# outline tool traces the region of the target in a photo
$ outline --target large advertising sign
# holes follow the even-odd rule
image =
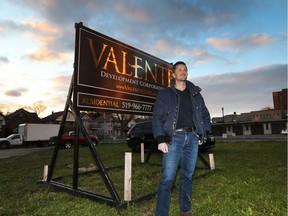
[[[107,111],[129,113],[133,114],[148,115],[152,114],[154,102],[158,91],[170,85],[171,73],[172,65],[158,58],[90,29],[80,24],[76,24],[76,38],[75,57],[74,86],[73,101],[75,110],[102,111]]]

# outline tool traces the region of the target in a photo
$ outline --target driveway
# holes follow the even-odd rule
[[[32,148],[33,147],[29,148],[16,148],[6,149],[0,150],[0,159],[11,158],[9,157],[25,155],[31,153],[39,151],[49,150],[47,149],[55,148],[53,147],[38,147]]]

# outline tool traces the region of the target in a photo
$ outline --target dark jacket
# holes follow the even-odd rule
[[[172,79],[170,87],[163,89],[158,92],[154,106],[153,115],[153,131],[154,137],[158,143],[167,142],[168,137],[172,137],[176,129],[176,125],[178,116],[178,109],[180,102],[180,98],[177,93],[175,89],[175,79]],[[207,137],[206,134],[207,132],[211,133],[211,121],[209,112],[206,106],[203,98],[201,94],[200,95],[201,88],[194,85],[191,81],[186,81],[186,87],[188,87],[190,91],[193,110],[193,121],[196,127],[196,132],[201,140],[205,141]]]

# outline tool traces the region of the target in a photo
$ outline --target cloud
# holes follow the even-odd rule
[[[60,64],[68,62],[71,53],[66,49],[61,48],[59,40],[63,35],[62,29],[56,25],[50,22],[39,21],[34,19],[26,19],[21,21],[21,25],[25,28],[26,32],[29,33],[29,37],[33,38],[33,42],[34,41],[39,43],[35,43],[36,48],[31,51],[31,50],[23,57],[33,61],[42,62],[49,62],[60,63]],[[62,42],[66,41],[63,38]]]
[[[234,73],[196,77],[190,79],[195,85],[199,85],[203,89],[201,93],[205,96],[205,100],[210,110],[212,115],[216,115],[221,116],[221,108],[224,107],[226,112],[230,113],[237,112],[237,113],[255,111],[260,110],[267,106],[273,107],[272,91],[280,91],[285,88],[287,88],[287,64],[283,65],[269,65],[245,71]]]
[[[0,23],[0,31],[3,37],[13,34],[28,38],[28,40],[33,41],[34,48],[27,53],[24,58],[34,61],[41,62],[53,62],[62,64],[66,62],[72,53],[74,47],[72,42],[75,37],[67,37],[67,35],[71,35],[71,33],[69,34],[62,28],[56,24],[50,22],[40,21],[34,18],[30,18],[22,20],[18,23],[11,21],[5,20]],[[67,47],[67,43],[69,44]],[[1,58],[0,61],[1,64]]]
[[[63,89],[64,86],[65,90],[66,90],[68,85],[68,88],[71,81],[71,75],[59,75],[61,76],[56,76],[50,79],[54,84],[54,87],[53,88],[58,91]]]
[[[0,64],[7,63],[9,63],[9,59],[8,58],[4,56],[0,56]]]
[[[231,17],[238,17],[243,14],[243,10],[238,9],[245,3],[242,0],[232,4],[228,2],[224,3],[229,9],[223,13],[223,7],[211,1],[205,3],[188,1],[184,0],[180,1],[170,0],[163,4],[162,2],[151,0],[141,2],[127,0],[114,2],[97,0],[95,1],[89,1],[85,0],[80,2],[76,0],[66,1],[58,1],[52,0],[46,1],[24,0],[20,2],[13,0],[14,3],[27,10],[31,10],[36,14],[40,15],[45,20],[49,20],[49,24],[43,21],[37,21],[31,18],[22,21],[20,26],[16,25],[17,28],[25,29],[34,33],[38,30],[43,34],[54,34],[54,40],[49,44],[50,49],[54,49],[61,50],[65,49],[72,50],[74,37],[68,36],[74,34],[73,23],[82,21],[84,25],[102,33],[141,49],[147,50],[146,46],[154,47],[154,41],[158,41],[162,39],[169,40],[173,39],[174,44],[180,44],[183,46],[191,45],[191,41],[208,28],[214,27],[221,28],[223,19],[232,21]],[[233,9],[236,3],[237,9]]]
[[[7,0],[8,8],[13,8],[13,13],[20,16],[6,16],[14,20],[0,20],[0,36],[4,45],[8,37],[15,41],[6,47],[11,49],[2,53],[3,58],[0,57],[0,64],[10,77],[13,73],[13,90],[2,90],[2,95],[6,94],[20,97],[22,93],[16,86],[23,86],[23,82],[16,71],[20,71],[27,74],[29,81],[34,83],[33,88],[29,93],[37,92],[40,98],[47,102],[51,107],[64,106],[70,82],[71,76],[59,76],[49,79],[56,74],[66,74],[65,63],[70,62],[69,69],[72,65],[75,42],[75,31],[74,24],[82,21],[87,27],[170,62],[177,60],[183,60],[196,69],[198,74],[218,73],[232,68],[230,64],[234,64],[232,70],[245,70],[240,68],[250,68],[265,64],[285,63],[283,56],[284,49],[287,45],[286,21],[281,21],[283,11],[278,8],[288,4],[282,1],[277,4],[273,1],[252,1],[247,4],[247,0],[228,1],[224,0],[203,0],[199,1],[179,0],[156,1],[152,0],[141,1],[125,0],[118,1],[86,0],[79,1],[75,0],[66,1],[50,0]],[[223,106],[227,112],[231,109],[233,111],[260,109],[268,104],[272,104],[271,92],[285,87],[283,69],[279,72],[281,65],[273,65],[239,72],[193,78],[192,80],[203,88],[203,94],[207,95],[207,102],[216,113]],[[271,23],[276,23],[275,30],[270,31]],[[43,93],[35,84],[38,79]],[[277,17],[272,17],[274,11],[279,12]],[[13,103],[20,100],[9,98]],[[262,16],[266,11],[269,16]],[[46,63],[45,68],[40,63]],[[22,97],[25,101],[19,103],[29,103]],[[261,47],[261,54],[257,53]],[[282,80],[275,76],[282,76]],[[5,1],[0,3],[5,6]],[[14,64],[2,64],[12,62]],[[23,47],[19,52],[18,48]],[[235,98],[239,95],[239,99]]]
[[[258,34],[254,35],[251,35],[246,37],[230,38],[207,38],[206,43],[210,45],[214,48],[220,51],[228,51],[226,50],[234,51],[238,51],[246,49],[251,49],[268,45],[268,44],[272,43],[273,39],[274,38],[272,38],[266,34]]]
[[[33,61],[44,62],[49,62],[62,63],[66,63],[69,59],[69,54],[64,52],[58,52],[44,48],[40,48],[33,51],[32,51],[23,57]]]
[[[0,30],[1,36],[7,36],[12,34],[10,33],[19,33],[26,29],[21,25],[15,22],[16,21],[8,20],[1,20],[0,23]]]
[[[28,90],[28,89],[23,87],[23,88],[12,89],[5,92],[5,95],[11,97],[18,97],[22,96],[23,91],[24,92],[27,92]]]
[[[59,33],[60,29],[55,26],[50,25],[52,24],[46,22],[40,21],[33,19],[25,19],[20,22],[23,26],[25,29],[29,29],[34,31],[35,32],[40,33],[38,32],[45,33],[52,33],[54,34]]]
[[[27,10],[31,10],[42,17],[42,21],[35,18],[30,18],[23,20],[19,24],[12,23],[7,21],[6,24],[16,29],[29,33],[31,37],[40,44],[35,44],[34,51],[27,53],[27,58],[38,61],[46,61],[50,62],[62,58],[64,53],[72,55],[74,48],[74,23],[82,21],[86,26],[123,42],[164,59],[170,59],[177,55],[182,56],[195,54],[195,64],[202,64],[217,59],[226,62],[228,61],[208,51],[196,54],[194,48],[200,42],[195,40],[199,34],[216,29],[222,29],[223,25],[227,25],[240,19],[245,19],[246,15],[255,3],[255,2],[248,5],[246,1],[240,0],[231,3],[224,0],[214,1],[207,0],[198,2],[183,0],[169,0],[164,4],[158,1],[150,0],[142,2],[127,0],[114,2],[97,0],[93,1],[85,0],[80,2],[76,0],[66,1],[60,1],[52,0],[46,1],[24,0],[20,3],[15,0],[11,0]],[[233,42],[233,38],[222,39],[211,37],[207,43],[217,49],[223,49],[222,43],[229,44],[230,49],[240,49]],[[250,38],[243,38],[243,43]],[[65,60],[55,61],[58,62],[64,62]],[[61,56],[54,54],[59,52]]]
[[[213,61],[219,61],[219,60],[227,64],[231,64],[233,63],[224,58],[218,55],[212,54],[211,54],[205,49],[201,47],[197,47],[192,50],[192,56],[191,65],[194,66],[200,64],[206,64]]]

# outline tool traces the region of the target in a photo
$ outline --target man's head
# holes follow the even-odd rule
[[[188,71],[187,67],[185,63],[181,61],[179,61],[175,63],[172,67],[172,72],[173,72],[172,74],[173,78],[177,81],[186,81],[188,75]]]
[[[184,65],[186,68],[187,71],[187,66],[186,65],[183,61],[179,61],[175,63],[174,63],[172,67],[172,72],[175,73],[175,71],[178,65]]]

